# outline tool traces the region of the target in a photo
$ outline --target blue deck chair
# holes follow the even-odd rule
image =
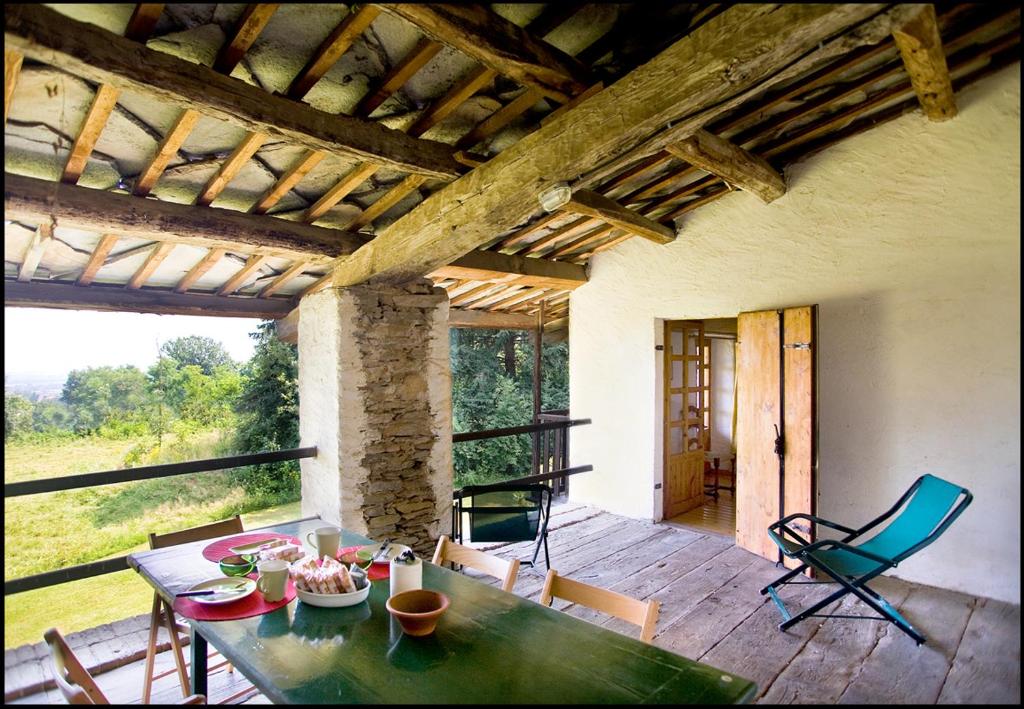
[[[807,514],[792,514],[769,526],[768,533],[786,556],[802,563],[761,590],[762,595],[769,594],[784,616],[779,629],[784,630],[809,617],[867,618],[890,621],[921,645],[926,639],[883,598],[868,586],[867,582],[934,542],[964,510],[973,498],[968,490],[926,473],[917,479],[891,509],[859,529],[853,529]],[[776,592],[776,588],[789,583],[838,583],[842,588],[794,616],[790,614]],[[822,615],[816,612],[849,593],[853,593],[881,616]],[[840,540],[823,540],[810,543],[788,525],[797,518],[832,528],[848,535]],[[810,566],[833,579],[829,581],[790,581]],[[892,518],[891,522],[875,535],[862,542],[852,542]]]

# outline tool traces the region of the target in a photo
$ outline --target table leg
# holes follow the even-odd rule
[[[207,641],[196,630],[192,625],[190,646],[191,658],[191,693],[196,694],[206,695],[208,690],[207,682],[208,678]]]

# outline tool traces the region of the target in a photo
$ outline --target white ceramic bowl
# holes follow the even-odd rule
[[[310,605],[322,607],[342,607],[354,605],[367,599],[370,589],[370,584],[368,583],[365,588],[352,593],[324,594],[309,592],[296,588],[296,593],[299,600]]]

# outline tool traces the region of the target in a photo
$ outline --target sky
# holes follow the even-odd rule
[[[248,333],[256,330],[259,319],[104,312],[9,307],[4,309],[4,375],[62,375],[73,369],[98,366],[132,364],[144,370],[157,360],[158,347],[169,339],[190,335],[204,335],[220,341],[231,357],[238,361],[249,360],[255,347]]]

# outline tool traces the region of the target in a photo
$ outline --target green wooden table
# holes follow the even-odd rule
[[[205,691],[207,641],[217,649],[274,703],[678,703],[705,704],[750,702],[757,687],[747,680],[527,600],[436,565],[424,563],[423,587],[447,593],[452,603],[432,636],[417,638],[405,636],[385,608],[389,587],[387,579],[373,583],[368,600],[353,607],[332,609],[309,606],[296,600],[269,614],[233,621],[192,621],[193,691]],[[200,556],[206,541],[129,555],[129,563],[167,599],[198,581],[220,575],[216,565]],[[315,519],[263,528],[300,537],[324,523]],[[341,541],[346,546],[372,542],[346,530]]]

